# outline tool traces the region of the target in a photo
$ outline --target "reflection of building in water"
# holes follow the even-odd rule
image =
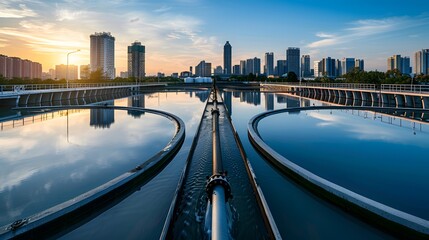
[[[200,99],[200,101],[204,103],[208,99],[210,92],[208,91],[197,91],[196,93],[195,91],[195,96]]]
[[[51,120],[55,118],[64,117],[66,117],[75,113],[80,113],[88,111],[89,110],[83,109],[71,109],[67,110],[64,110],[48,112],[46,113],[27,116],[23,116],[17,115],[13,116],[12,120],[7,120],[12,118],[8,117],[4,118],[0,118],[0,131],[4,131],[12,129],[19,127],[22,127],[41,122]]]
[[[240,98],[240,94],[241,96],[240,92],[236,91],[237,92],[233,92],[233,97],[236,98]]]
[[[310,100],[303,98],[300,99],[301,105],[301,107],[309,107],[310,105]]]
[[[139,95],[137,96],[132,96],[127,99],[128,101],[127,107],[136,107],[145,108],[145,96],[143,95]],[[127,111],[128,115],[132,116],[135,118],[140,118],[142,114],[143,116],[145,112],[133,110],[129,110]]]
[[[285,103],[286,105],[286,107],[300,107],[300,102],[298,98],[294,98],[285,96],[277,95],[277,103],[281,104]]]
[[[114,109],[91,109],[90,112],[90,126],[94,126],[96,128],[110,128],[111,124],[114,123]],[[103,105],[114,105],[114,101],[112,100],[110,101],[104,102]]]
[[[255,104],[253,105],[257,106],[261,104],[261,93],[259,92],[252,92],[248,91],[246,92],[241,92],[240,95],[240,102],[245,102],[251,104]]]
[[[265,93],[265,110],[267,111],[274,110],[274,95],[271,93]]]
[[[232,114],[232,93],[230,92],[224,92],[224,97],[223,95],[224,103],[226,106],[231,116]]]

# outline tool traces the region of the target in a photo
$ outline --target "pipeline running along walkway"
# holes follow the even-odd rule
[[[281,238],[262,195],[262,191],[258,190],[257,184],[252,174],[251,166],[244,158],[240,142],[236,135],[227,110],[221,100],[220,96],[214,88],[207,103],[188,158],[188,162],[183,173],[183,181],[179,182],[177,199],[173,200],[169,216],[166,221],[161,239],[277,239]]]

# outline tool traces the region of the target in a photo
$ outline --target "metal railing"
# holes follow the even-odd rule
[[[347,83],[318,83],[302,82],[301,84],[297,82],[271,82],[268,84],[275,84],[293,86],[300,87],[298,86],[306,87],[327,88],[349,89],[370,90],[376,90],[376,84],[367,84]]]
[[[139,83],[137,84],[133,82],[127,82],[123,83],[69,83],[68,87],[67,89],[67,84],[32,84],[10,85],[0,85],[0,94],[9,93],[15,93],[28,91],[47,90],[73,89],[92,88],[112,87],[121,86],[126,86],[145,85],[149,85],[160,84],[155,82],[145,83]]]
[[[387,92],[399,92],[420,93],[429,93],[429,85],[395,84],[383,84],[379,85],[375,84],[367,84],[345,83],[312,83],[306,82],[300,84],[296,82],[270,82],[267,84],[282,85],[298,87],[300,86],[303,87],[326,88],[350,89],[362,90],[379,91],[379,90]]]
[[[381,89],[382,91],[391,92],[403,92],[422,93],[429,93],[429,85],[419,85],[399,84],[382,84]]]

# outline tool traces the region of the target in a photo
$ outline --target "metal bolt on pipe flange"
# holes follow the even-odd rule
[[[208,179],[206,186],[206,192],[209,200],[212,201],[212,196],[214,187],[219,185],[223,187],[225,191],[225,202],[229,201],[227,200],[231,198],[232,198],[231,189],[230,185],[225,175],[217,174],[213,175]]]

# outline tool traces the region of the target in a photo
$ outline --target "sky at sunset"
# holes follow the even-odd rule
[[[184,71],[204,60],[212,62],[212,66],[223,65],[222,58],[223,46],[228,39],[233,47],[233,64],[238,64],[239,60],[256,57],[261,58],[264,65],[264,52],[274,52],[275,59],[285,59],[285,50],[289,47],[301,47],[301,54],[311,54],[311,62],[329,56],[335,58],[352,57],[365,59],[365,70],[386,70],[386,58],[394,54],[413,57],[415,51],[429,47],[429,0],[410,0],[406,1],[388,0],[350,0],[346,1],[332,0],[321,1],[305,0],[267,0],[263,1],[241,0],[127,0],[99,1],[67,0],[59,1],[19,0],[0,0],[0,54],[24,58],[42,63],[44,72],[58,64],[66,64],[66,53],[81,48],[81,52],[70,55],[70,64],[89,64],[89,35],[95,32],[110,32],[115,38],[115,60],[116,74],[127,69],[127,46],[136,40],[146,46],[146,74],[151,75],[161,72],[168,74]]]

